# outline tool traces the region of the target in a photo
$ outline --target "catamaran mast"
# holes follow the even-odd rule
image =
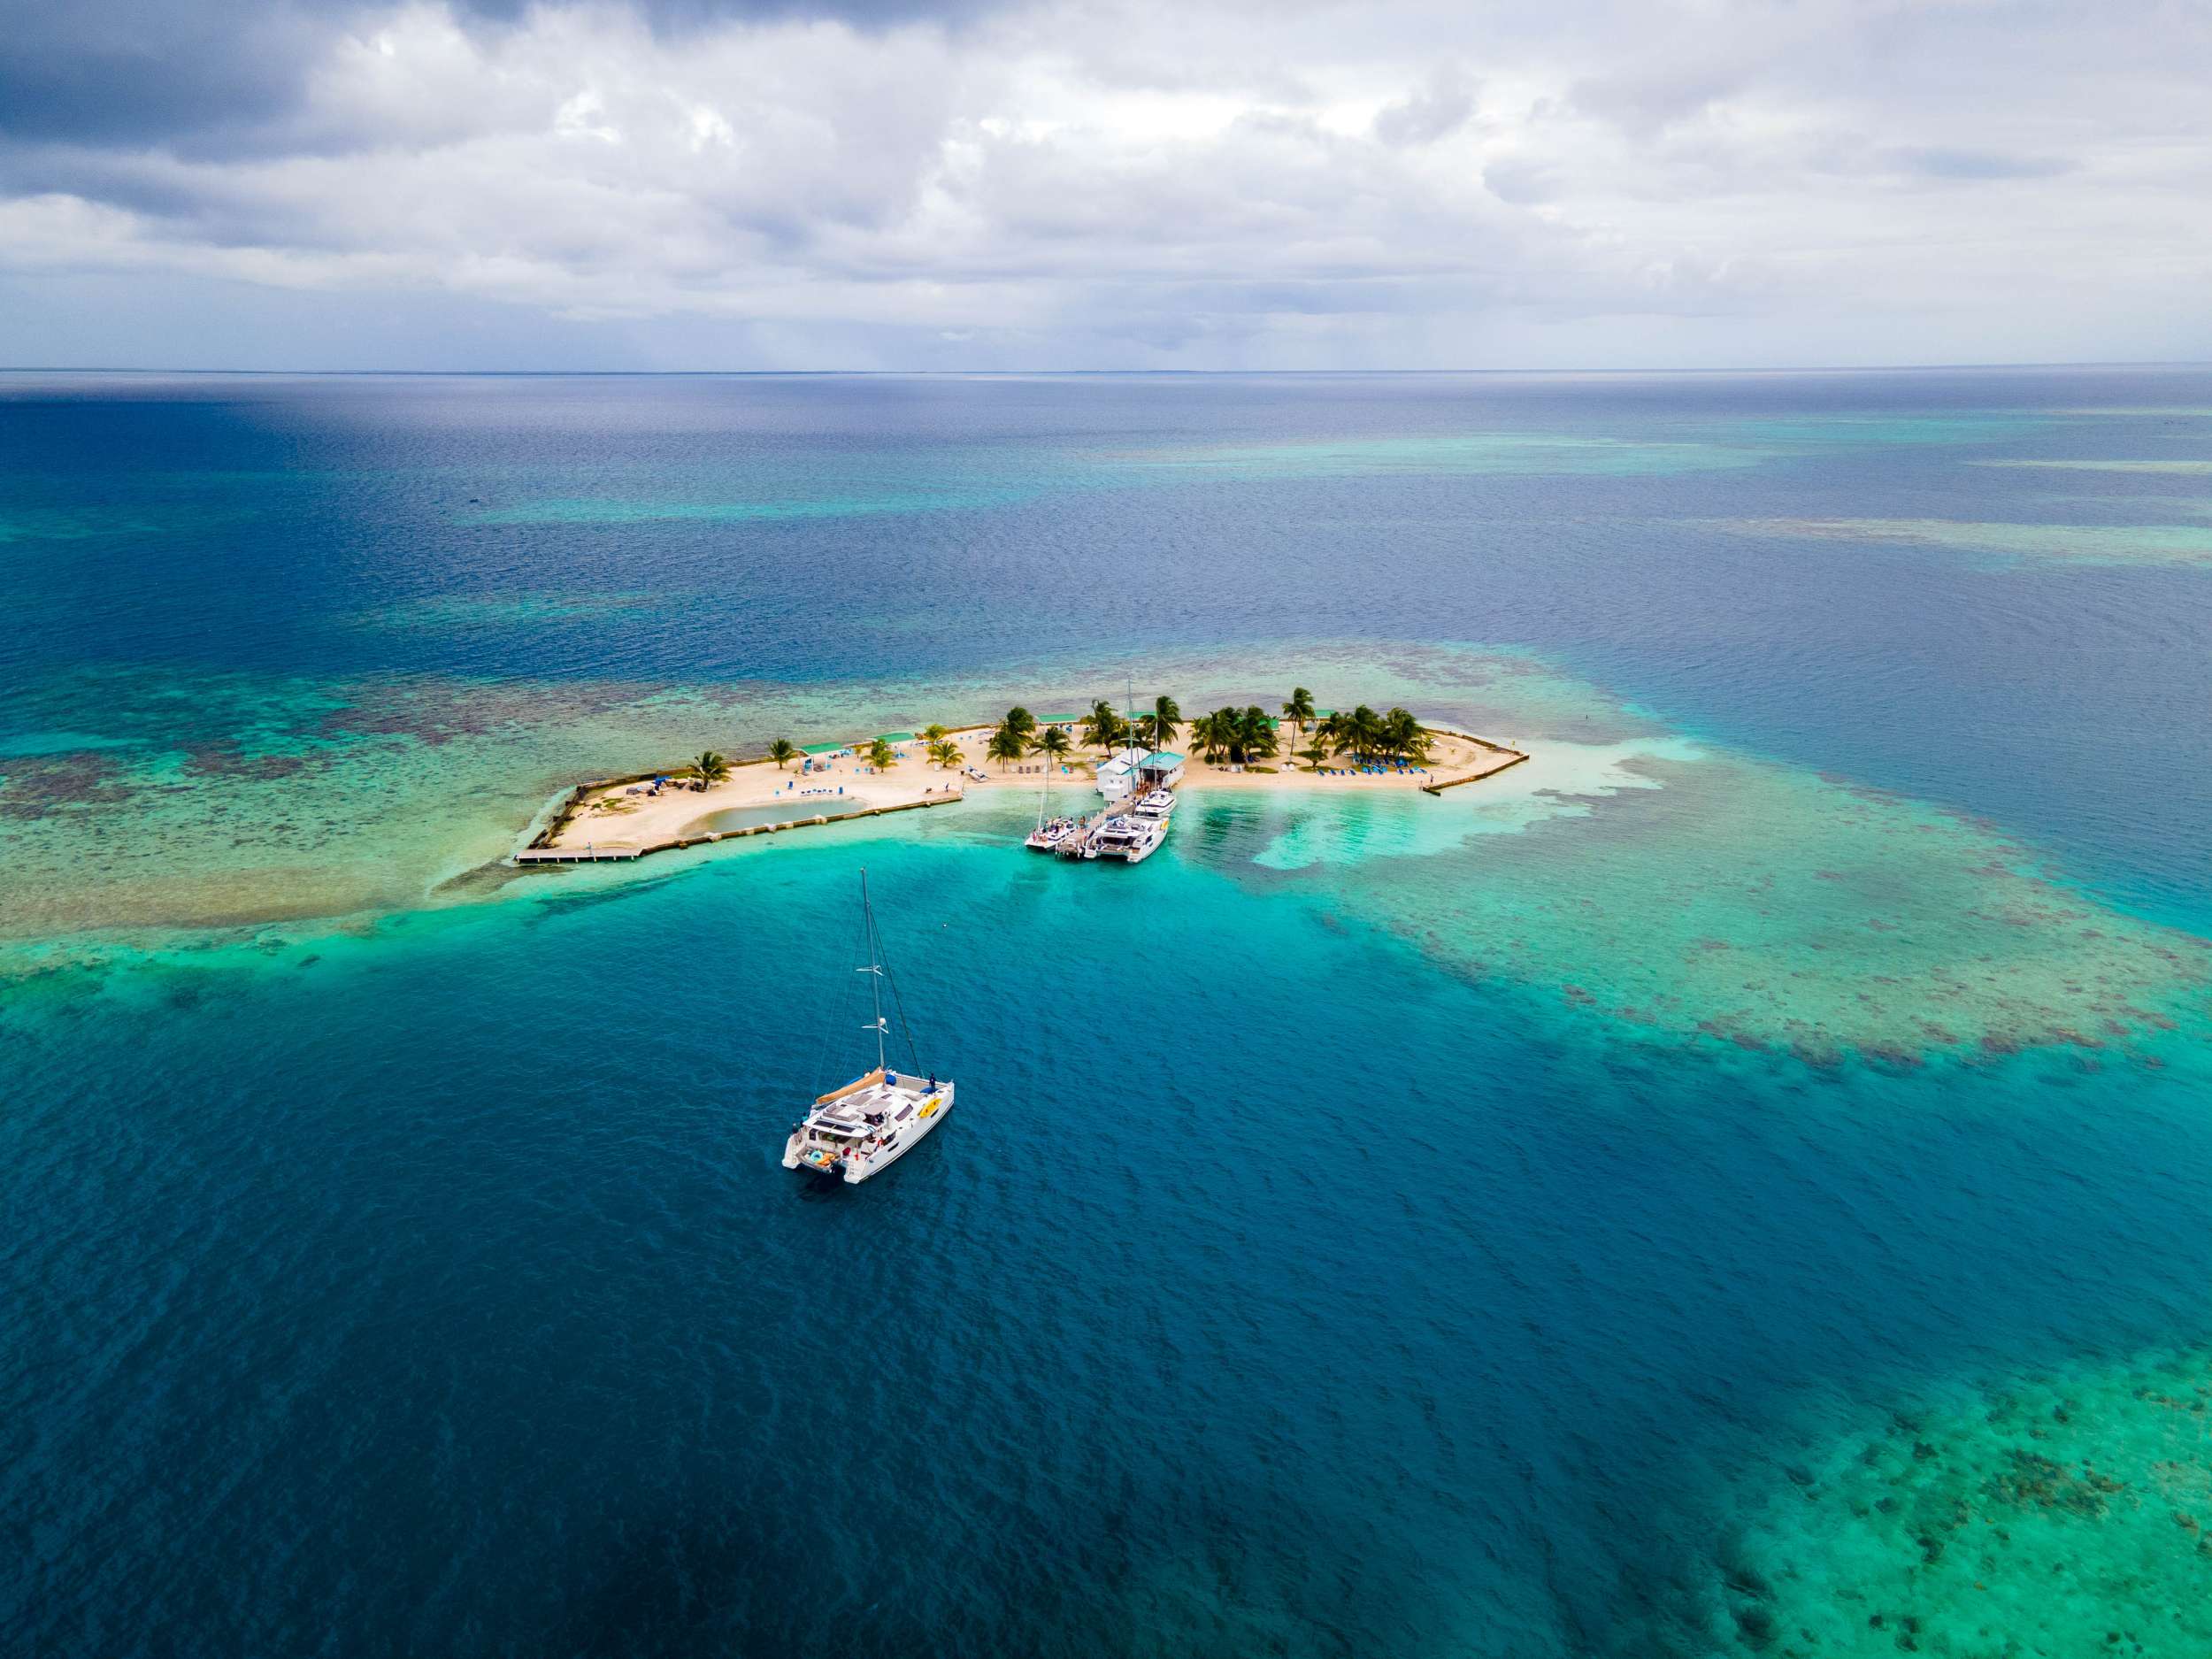
[[[878,1037],[879,1058],[877,1070],[880,1072],[887,1069],[885,1043],[887,1028],[882,1013],[880,997],[882,972],[879,958],[880,953],[873,921],[864,867],[860,875],[864,908],[864,937],[871,963],[860,971],[870,975],[873,1020],[871,1027]]]

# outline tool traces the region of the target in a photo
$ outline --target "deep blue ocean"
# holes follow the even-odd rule
[[[2212,371],[2108,370],[1671,377],[451,378],[0,376],[0,850],[41,875],[1,904],[0,1516],[0,1649],[34,1655],[1678,1655],[1792,1650],[1729,1612],[1747,1512],[1847,1425],[1961,1387],[2212,1341],[2212,1077],[2200,984],[2149,1037],[1809,1061],[1752,1042],[1649,1041],[1533,979],[1455,966],[1479,941],[1270,862],[1280,823],[1245,800],[1193,800],[1164,855],[1127,872],[1035,860],[987,806],[472,903],[432,903],[403,858],[469,811],[521,826],[549,787],[564,708],[852,705],[915,718],[916,686],[1009,702],[1062,664],[1202,663],[1314,685],[1430,647],[1507,652],[1693,742],[1987,826],[2129,938],[2212,934]],[[928,1061],[960,1079],[956,1116],[883,1181],[821,1192],[775,1164],[849,983],[854,887],[864,863]],[[223,815],[311,747],[398,740],[410,759],[333,772],[311,803],[339,827],[280,856]],[[328,865],[393,859],[388,902],[319,905]],[[1900,837],[1901,952],[1941,934]],[[1443,895],[1486,879],[1480,857],[1455,853],[1406,888]],[[428,685],[465,689],[418,731],[394,710]],[[141,814],[168,827],[158,859],[125,863]],[[1642,918],[1611,885],[1623,973]]]

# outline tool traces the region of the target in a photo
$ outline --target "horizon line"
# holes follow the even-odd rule
[[[1415,376],[1549,376],[1886,374],[2105,369],[2212,369],[2212,359],[2090,359],[1977,361],[1851,365],[1814,364],[1642,367],[1451,368],[1250,368],[801,369],[501,368],[186,367],[110,365],[0,365],[0,375],[87,375],[368,378],[921,378],[979,379],[1146,377],[1171,378]]]

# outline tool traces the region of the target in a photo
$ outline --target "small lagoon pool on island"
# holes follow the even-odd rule
[[[722,833],[780,823],[804,823],[818,816],[836,817],[842,814],[861,812],[889,803],[857,792],[840,793],[833,790],[827,794],[795,794],[755,805],[731,808],[711,813],[684,828],[685,836]]]

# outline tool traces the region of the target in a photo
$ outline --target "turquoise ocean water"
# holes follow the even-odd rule
[[[0,396],[0,1639],[34,1654],[1630,1655],[2203,1653],[2212,1581],[2212,1062],[2206,1052],[2212,902],[2212,373],[2119,370],[1855,376],[511,380],[8,377]],[[1022,851],[1018,796],[600,871],[512,879],[496,861],[565,780],[683,757],[1120,695],[1396,703],[1530,747],[1531,764],[1440,800],[1194,795],[1164,853],[1138,869],[1068,869]],[[927,1062],[961,1082],[948,1128],[879,1183],[818,1191],[775,1164],[796,1105],[850,1068],[853,899],[864,864]]]

